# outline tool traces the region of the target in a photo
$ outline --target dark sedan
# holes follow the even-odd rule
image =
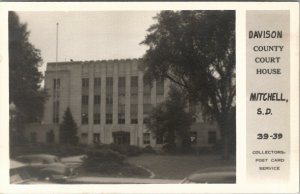
[[[29,165],[30,173],[34,176],[40,179],[48,180],[53,181],[58,181],[60,182],[77,175],[76,171],[77,170],[72,167],[66,165],[66,164],[62,163],[59,157],[53,155],[45,154],[33,154],[29,155],[25,155],[17,157],[16,159],[21,162],[25,163]]]
[[[198,171],[194,173],[187,177],[188,178],[183,179],[181,183],[185,184],[192,183],[200,183],[225,184],[236,183],[236,168],[233,166],[223,166],[225,167],[220,167],[208,168],[201,170]]]

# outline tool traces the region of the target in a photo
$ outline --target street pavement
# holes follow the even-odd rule
[[[111,177],[76,177],[74,178],[68,179],[66,183],[73,184],[175,184],[180,183],[181,180],[162,179],[138,178],[123,178],[117,177],[119,178]]]

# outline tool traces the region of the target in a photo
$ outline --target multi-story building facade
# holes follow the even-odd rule
[[[140,146],[145,146],[150,145],[154,147],[158,147],[163,144],[163,138],[159,137],[154,137],[144,124],[145,118],[150,114],[151,108],[164,101],[168,94],[169,84],[167,81],[154,81],[152,87],[144,82],[143,73],[141,69],[142,61],[138,59],[125,59],[127,60],[80,61],[76,61],[52,63],[47,63],[47,69],[45,73],[45,87],[48,91],[49,97],[45,104],[44,118],[43,123],[45,130],[38,130],[39,126],[32,125],[28,127],[27,134],[32,141],[49,141],[51,132],[56,137],[51,141],[58,142],[58,128],[63,116],[65,110],[69,107],[76,123],[79,129],[78,131],[79,143],[89,145],[103,143],[129,144]],[[210,146],[214,144],[219,137],[219,131],[215,124],[205,122],[200,116],[191,129],[191,138],[194,145],[201,146]]]

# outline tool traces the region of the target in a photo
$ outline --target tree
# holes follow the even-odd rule
[[[187,104],[183,94],[179,89],[175,87],[171,87],[170,90],[169,95],[166,101],[156,106],[151,112],[148,118],[146,118],[146,124],[147,128],[153,132],[156,136],[160,137],[164,137],[168,146],[168,149],[172,149],[176,147],[175,140],[176,136],[181,137],[181,146],[184,151],[188,151],[190,143],[189,144],[190,139],[189,134],[189,129],[193,121],[193,117],[192,113],[191,113],[186,110]]]
[[[22,130],[24,127],[24,123],[28,122],[37,121],[42,118],[43,112],[43,107],[46,96],[46,92],[41,89],[42,74],[38,71],[38,67],[42,64],[41,52],[33,46],[29,41],[29,37],[30,33],[27,29],[27,25],[20,22],[18,15],[14,12],[10,11],[9,14],[9,103],[15,105],[15,111],[13,119],[10,122],[10,132],[17,134],[21,137],[22,136]],[[12,138],[10,143],[15,143],[20,142],[20,138]]]
[[[60,125],[59,129],[59,133],[60,143],[64,144],[75,145],[79,142],[78,141],[77,132],[78,128],[74,120],[71,112],[69,106],[65,111],[62,122]]]
[[[213,117],[219,125],[223,142],[223,155],[224,159],[229,159],[229,134],[235,132],[235,106],[235,11],[162,11],[154,18],[158,21],[148,29],[148,33],[145,39],[142,43],[149,47],[144,56],[144,67],[145,75],[149,80],[154,79],[168,79],[180,86],[189,94],[188,98],[201,105],[204,113]]]

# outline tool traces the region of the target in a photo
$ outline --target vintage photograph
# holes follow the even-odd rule
[[[138,11],[73,11],[69,12],[39,11],[8,11],[9,63],[9,126],[10,184],[173,184],[204,183],[236,184],[236,19],[234,10],[176,10]]]

